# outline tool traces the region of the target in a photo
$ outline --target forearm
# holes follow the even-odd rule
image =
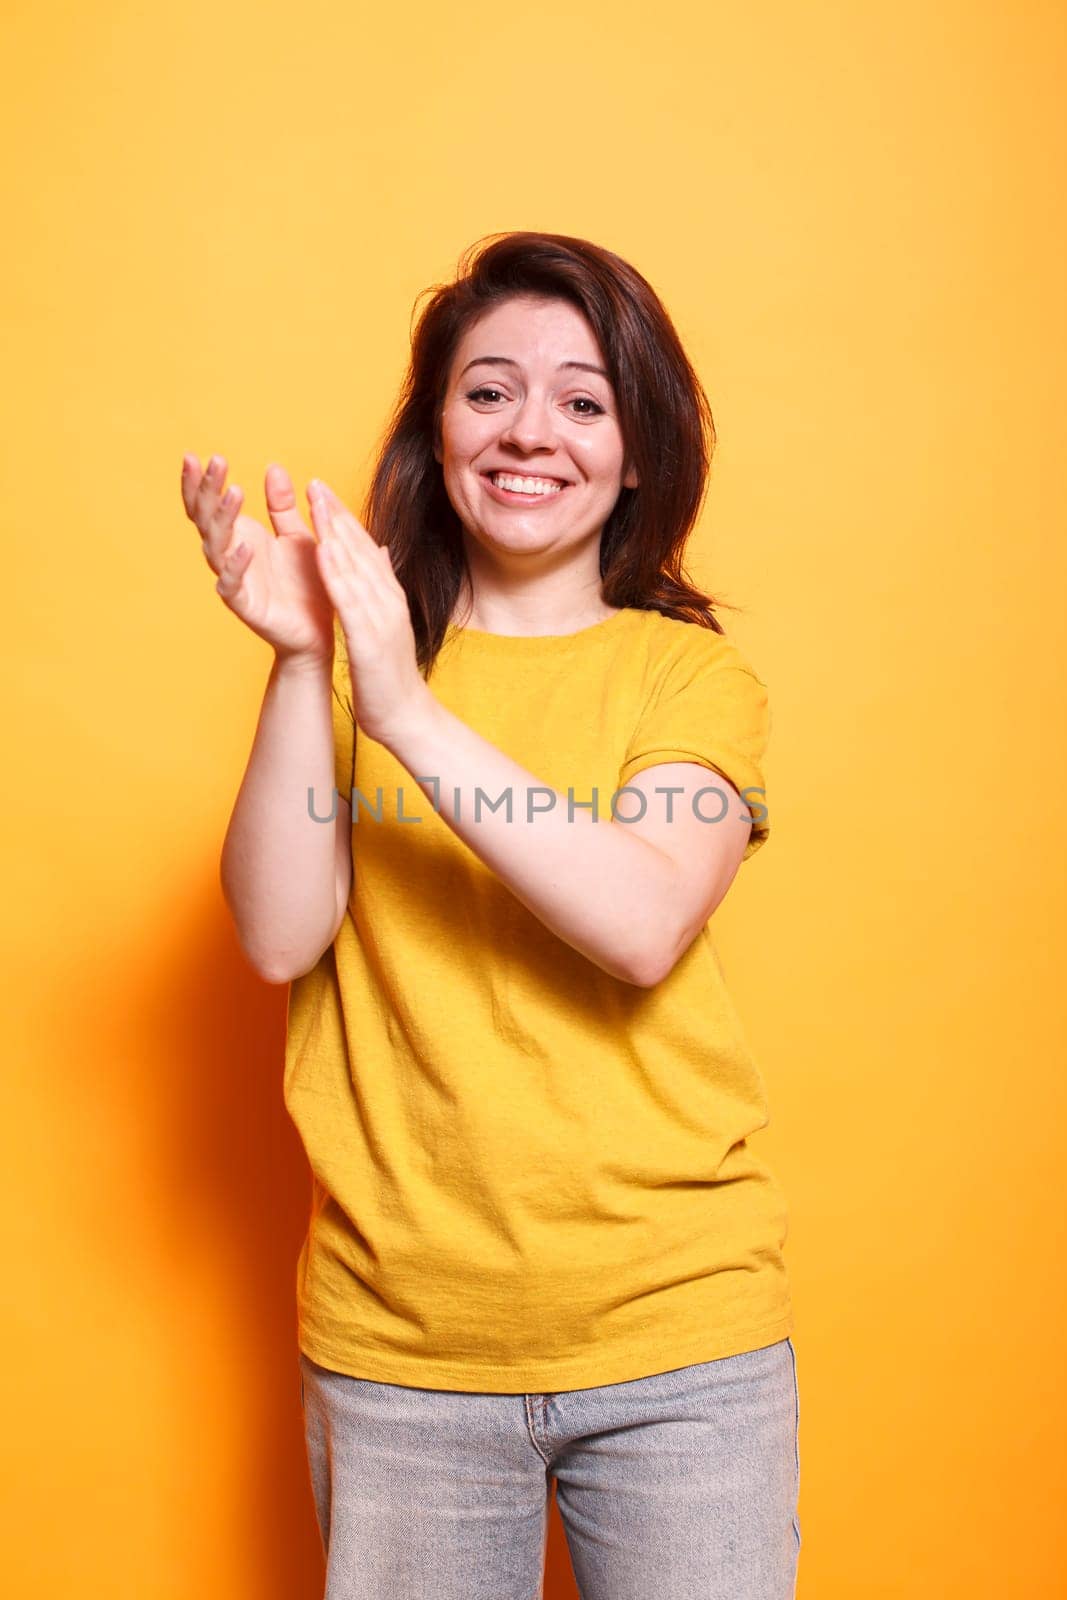
[[[597,820],[589,809],[578,809],[578,802],[593,798],[575,791],[574,805],[473,730],[428,692],[417,711],[385,741],[387,746],[435,804],[443,821],[547,928],[611,975],[636,984],[646,984],[653,951],[664,943],[664,932],[655,924],[656,908],[668,904],[676,870],[671,860],[610,816],[610,795],[597,794]],[[510,792],[511,805],[493,809],[487,804]],[[476,815],[476,789],[483,793]],[[537,790],[527,807],[527,790]]]
[[[313,820],[310,810],[323,819],[331,812],[335,780],[330,661],[307,663],[274,659],[250,756],[225,839],[220,862],[220,883],[243,948],[254,968],[269,981],[282,982],[310,967],[331,940],[337,917],[337,830],[334,823]],[[308,788],[313,788],[313,807],[309,807]]]

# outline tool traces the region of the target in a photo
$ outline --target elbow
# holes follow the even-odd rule
[[[283,986],[289,983],[297,974],[287,965],[282,962],[275,956],[253,951],[242,943],[242,950],[247,964],[261,981],[274,986]]]
[[[310,950],[306,946],[302,952],[296,944],[282,946],[272,945],[262,937],[262,929],[241,916],[239,908],[223,890],[239,947],[246,962],[258,978],[272,986],[285,986],[312,971],[331,947],[338,931],[341,919],[337,919]]]
[[[244,926],[231,901],[227,898],[227,904],[237,944],[246,964],[259,979],[273,985],[284,985],[292,980],[291,964],[284,959],[279,952],[265,948],[253,935],[252,930]]]
[[[264,982],[273,986],[285,986],[292,982],[299,974],[290,972],[281,968],[259,964],[254,966],[257,976]]]
[[[314,969],[326,951],[321,950],[311,957],[302,959],[290,953],[283,955],[279,953],[254,950],[242,941],[242,948],[246,961],[253,971],[262,981],[273,986],[286,986]]]
[[[670,974],[677,962],[680,952],[675,948],[668,949],[661,945],[644,948],[635,954],[627,964],[626,979],[633,986],[645,989],[653,989]]]
[[[627,981],[632,985],[644,989],[652,989],[662,982],[673,967],[673,962],[669,964],[651,962],[635,966],[629,972]]]
[[[689,925],[684,927],[674,926],[657,929],[646,928],[637,949],[630,952],[626,965],[625,980],[637,987],[651,990],[667,978],[694,941],[699,929]]]
[[[329,944],[309,957],[265,960],[252,963],[260,979],[270,984],[278,986],[288,985],[313,971],[330,948]]]
[[[253,969],[261,980],[273,986],[285,986],[304,976],[316,966],[319,958],[314,961],[297,966],[283,966],[276,964],[252,963]]]

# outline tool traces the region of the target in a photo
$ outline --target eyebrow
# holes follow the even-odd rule
[[[518,362],[511,358],[490,355],[477,358],[469,362],[458,376],[462,377],[471,367],[481,364],[490,364],[512,366],[519,366]],[[609,374],[601,367],[591,364],[578,361],[566,361],[559,364],[559,369],[577,369],[592,372],[609,380]]]

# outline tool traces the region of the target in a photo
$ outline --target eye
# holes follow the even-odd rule
[[[485,400],[488,404],[492,402],[493,397],[501,397],[501,391],[491,386],[481,386],[466,394],[467,399],[473,401]],[[575,413],[578,415],[587,416],[603,414],[605,409],[597,402],[585,396],[579,396],[566,403],[573,406],[589,406],[592,410]]]

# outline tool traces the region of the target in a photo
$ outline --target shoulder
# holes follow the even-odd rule
[[[668,688],[682,685],[691,678],[713,674],[739,672],[766,686],[746,653],[724,634],[701,624],[667,616],[657,611],[637,612],[634,628],[635,643],[640,639],[642,655],[650,681],[650,687]]]

